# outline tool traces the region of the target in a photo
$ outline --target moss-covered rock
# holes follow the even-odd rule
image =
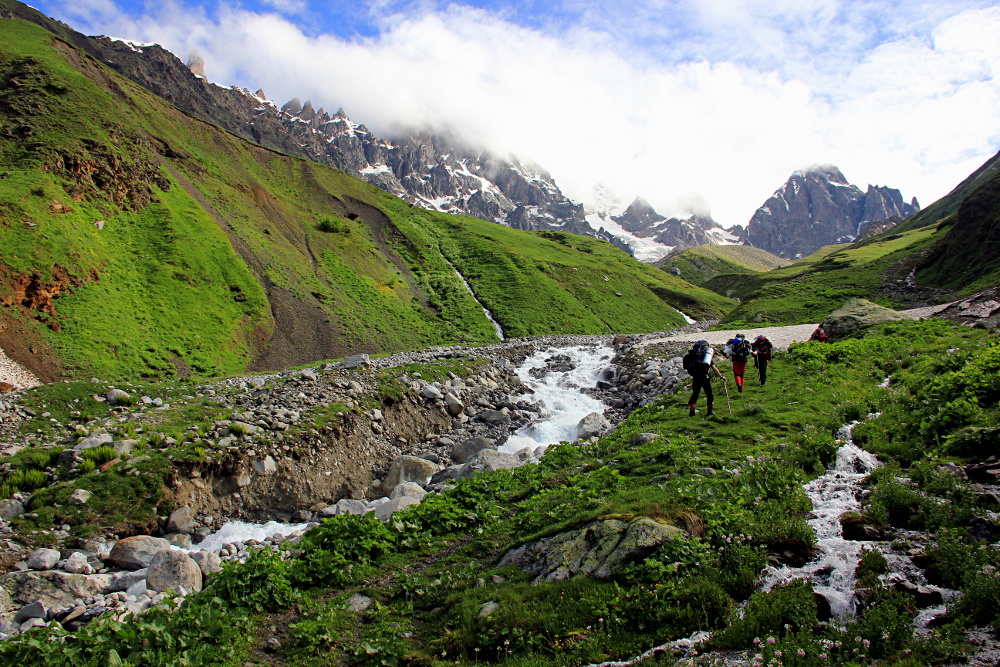
[[[820,326],[834,339],[844,336],[855,329],[885,322],[914,319],[911,315],[905,314],[860,298],[855,298],[848,301],[839,309],[829,314]]]

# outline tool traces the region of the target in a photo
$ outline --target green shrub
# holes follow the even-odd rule
[[[113,447],[107,445],[103,445],[85,450],[81,454],[84,460],[88,460],[93,461],[98,467],[119,457]]]
[[[385,554],[399,546],[412,546],[416,544],[400,545],[402,534],[413,527],[405,527],[397,522],[387,523],[378,520],[372,512],[362,515],[341,515],[324,520],[308,532],[298,546],[304,553],[293,562],[289,573],[292,581],[299,586],[314,586],[324,584],[342,585],[354,580],[365,568]],[[412,534],[406,539],[416,539]]]
[[[97,465],[93,459],[85,459],[79,463],[78,467],[78,471],[82,474],[88,474],[93,472],[97,467]]]
[[[22,491],[32,491],[45,485],[48,479],[48,475],[43,471],[35,469],[21,469],[13,472],[5,481],[9,487]]]
[[[295,602],[299,596],[292,586],[288,576],[288,567],[280,553],[270,549],[261,549],[252,552],[245,562],[227,562],[223,563],[221,572],[214,574],[209,581],[209,593],[235,606],[246,607],[255,611],[271,611],[287,607]]]

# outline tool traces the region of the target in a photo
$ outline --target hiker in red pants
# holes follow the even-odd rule
[[[723,354],[732,360],[733,369],[737,390],[742,393],[744,385],[744,376],[746,365],[748,358],[751,354],[751,348],[743,333],[739,333],[733,339],[727,342],[723,350]]]

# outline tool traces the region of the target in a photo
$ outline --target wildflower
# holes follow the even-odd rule
[[[753,644],[758,647],[761,643],[761,639],[759,637],[755,637],[753,640]]]
[[[829,656],[825,653],[820,653],[822,654],[819,654],[818,658],[822,660],[826,660],[828,657]]]
[[[866,648],[870,647],[870,641],[866,639],[865,638],[862,642],[863,646]]]
[[[805,649],[801,648],[799,648],[796,653],[798,657],[805,657],[806,653]]]
[[[773,637],[767,637],[766,642],[769,645],[776,643],[776,639]]]
[[[779,659],[782,658],[783,654],[782,651],[775,651],[774,656]]]

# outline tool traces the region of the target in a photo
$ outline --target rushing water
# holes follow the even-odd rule
[[[279,533],[286,536],[296,531],[305,529],[309,525],[305,523],[295,524],[289,524],[272,521],[262,524],[256,524],[239,521],[232,521],[226,523],[217,531],[198,544],[192,546],[191,551],[213,551],[228,543],[242,542],[251,539],[260,541]]]
[[[875,456],[862,450],[852,442],[851,433],[857,421],[840,428],[838,438],[843,443],[838,452],[835,466],[820,477],[805,485],[804,489],[813,504],[812,518],[808,522],[817,537],[816,556],[800,569],[787,566],[765,569],[765,581],[762,588],[766,590],[797,578],[811,578],[814,583],[814,589],[829,601],[833,616],[843,616],[854,612],[855,573],[865,542],[846,540],[842,537],[840,518],[845,512],[857,512],[861,511],[860,483],[866,475],[879,465]]]
[[[582,392],[583,389],[595,387],[601,373],[608,365],[614,352],[609,346],[577,346],[562,348],[551,348],[535,353],[527,359],[518,370],[521,381],[535,392],[531,400],[541,402],[542,411],[539,419],[524,427],[510,437],[499,450],[507,452],[515,452],[525,447],[534,448],[577,439],[577,424],[582,418],[593,412],[602,413],[609,407],[602,402]],[[570,370],[550,370],[548,361],[556,356],[569,357]]]

